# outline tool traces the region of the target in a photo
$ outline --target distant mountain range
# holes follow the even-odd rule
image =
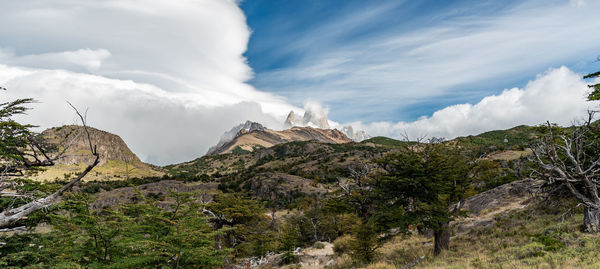
[[[294,111],[290,111],[283,125],[284,130],[280,131],[272,130],[265,127],[260,123],[249,121],[234,127],[222,135],[218,143],[210,148],[207,153],[208,155],[234,152],[249,152],[253,151],[257,148],[267,148],[279,144],[288,142],[313,140],[326,143],[345,143],[354,141],[359,142],[371,137],[362,130],[354,131],[352,126],[343,126],[340,130],[336,129],[332,129],[325,114],[307,110],[301,118],[297,117]]]
[[[297,141],[306,141],[313,140],[321,142],[338,144],[352,142],[352,139],[348,138],[344,133],[336,129],[322,129],[310,127],[294,127],[281,131],[277,131],[268,129],[257,123],[248,122],[242,126],[252,126],[249,128],[242,128],[238,130],[235,136],[230,140],[222,140],[215,146],[210,149],[207,154],[214,154],[251,152],[259,148],[268,148],[278,144]],[[231,134],[237,128],[234,128],[225,134]]]

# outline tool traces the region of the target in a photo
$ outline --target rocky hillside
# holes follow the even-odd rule
[[[142,162],[129,148],[125,142],[117,135],[93,128],[89,126],[90,137],[97,150],[100,155],[100,160],[99,164],[84,180],[88,181],[93,180],[116,180],[134,177],[161,176],[165,174],[158,168]],[[50,167],[44,171],[31,175],[32,179],[45,181],[50,180],[60,180],[67,179],[75,175],[93,161],[93,157],[90,152],[86,134],[82,126],[69,125],[65,126],[51,128],[41,132],[51,143],[57,145],[59,152],[66,150],[60,159],[56,160],[56,165]]]
[[[277,131],[265,128],[241,129],[232,140],[212,149],[208,154],[214,154],[251,152],[259,148],[268,148],[279,144],[296,141],[307,141],[312,140],[327,143],[339,144],[351,142],[353,141],[344,134],[336,129],[323,129],[308,127],[293,127],[293,128],[281,131]]]

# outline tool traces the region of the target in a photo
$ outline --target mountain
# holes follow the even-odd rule
[[[265,130],[266,128],[259,123],[250,121],[247,121],[244,123],[234,127],[230,130],[224,133],[217,144],[209,148],[207,154],[214,154],[217,150],[221,148],[226,144],[230,142],[235,138],[242,133],[247,132],[258,130]]]
[[[297,117],[294,111],[290,111],[284,123],[283,128],[288,129],[294,127],[306,127],[306,126],[323,129],[332,129],[327,118],[326,112],[321,109],[316,111],[314,110],[307,109],[301,119]],[[372,137],[362,130],[354,131],[353,127],[349,125],[341,126],[340,131],[353,141],[358,142],[371,138]]]
[[[251,152],[258,148],[268,148],[278,144],[296,141],[306,141],[313,140],[325,143],[329,143],[338,144],[351,142],[353,141],[337,129],[323,129],[308,127],[294,127],[281,131],[277,131],[265,128],[252,130],[240,129],[234,138],[220,146],[211,148],[208,154],[213,154]]]
[[[303,127],[307,126],[316,128],[325,129],[330,129],[330,127],[326,114],[322,112],[320,113],[316,112],[312,110],[306,110],[302,118],[303,119],[298,119],[295,114],[294,111],[290,111],[287,117],[283,127],[284,129],[288,129],[296,126]]]
[[[368,139],[372,137],[363,130],[360,130],[354,131],[353,127],[349,125],[348,125],[341,128],[341,132],[342,132],[351,139],[356,142],[360,142]]]
[[[132,152],[124,141],[117,135],[90,127],[88,128],[92,142],[96,147],[100,157],[98,166],[83,179],[87,181],[94,180],[117,180],[132,177],[162,176],[164,173],[157,168],[143,162]],[[49,180],[66,179],[74,176],[86,166],[93,161],[93,157],[90,152],[86,133],[82,126],[68,125],[66,126],[50,128],[42,132],[42,135],[47,138],[50,143],[57,145],[59,152],[67,148],[63,156],[55,162],[56,164],[43,171],[31,175],[31,179],[45,181]]]

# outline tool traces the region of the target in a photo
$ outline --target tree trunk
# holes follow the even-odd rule
[[[438,255],[439,254],[444,250],[445,250],[449,249],[450,233],[449,227],[449,223],[443,223],[441,226],[434,231],[434,255]]]
[[[586,206],[584,209],[584,226],[583,228],[584,232],[591,233],[596,233],[600,232],[600,209],[598,209]]]

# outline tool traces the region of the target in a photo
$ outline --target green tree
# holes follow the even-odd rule
[[[222,247],[233,248],[235,257],[256,256],[260,256],[272,249],[272,239],[274,236],[273,232],[270,228],[270,222],[266,214],[266,210],[259,202],[252,198],[241,194],[225,194],[221,193],[216,195],[211,203],[207,204],[205,208],[205,212],[210,217],[210,221],[213,225],[214,229],[219,230],[223,229],[223,233],[217,236],[217,246]]]
[[[203,205],[195,201],[193,193],[172,193],[167,200],[160,203],[143,197],[140,203],[99,210],[91,210],[89,197],[82,195],[71,195],[60,205],[61,213],[53,216],[51,224],[55,227],[52,232],[31,238],[21,236],[17,242],[23,242],[21,246],[14,244],[9,252],[4,248],[0,249],[4,255],[0,260],[0,265],[9,268],[134,268],[217,268],[223,265],[230,252],[228,248],[216,249],[215,236],[221,232],[213,230],[202,210]]]
[[[394,201],[399,199],[410,200],[409,204],[405,208],[407,213],[403,215],[406,221],[422,224],[426,228],[434,230],[434,254],[436,255],[449,248],[450,232],[449,222],[460,213],[460,204],[472,187],[472,179],[469,174],[472,165],[467,157],[463,155],[458,147],[437,141],[431,141],[427,143],[421,143],[401,149],[398,153],[391,154],[379,161],[387,173],[382,176],[379,195],[383,200]]]
[[[382,177],[375,175],[372,164],[357,163],[350,168],[350,176],[339,180],[339,183],[341,195],[336,198],[331,199],[328,203],[329,206],[337,206],[338,210],[346,210],[355,214],[358,219],[358,223],[351,228],[354,239],[352,245],[353,256],[358,262],[368,263],[373,260],[375,251],[383,241],[378,238],[378,233],[383,232],[390,228],[403,228],[407,226],[399,224],[405,220],[404,209],[408,203],[404,196],[389,196],[384,194],[389,194],[383,185]],[[347,204],[343,207],[340,202]]]
[[[596,83],[598,84],[592,84],[587,86],[591,88],[592,88],[592,92],[589,94],[588,99],[588,100],[592,101],[593,100],[600,100],[600,83]],[[584,78],[585,79],[589,79],[593,78],[600,77],[600,71],[597,72],[585,75]]]

